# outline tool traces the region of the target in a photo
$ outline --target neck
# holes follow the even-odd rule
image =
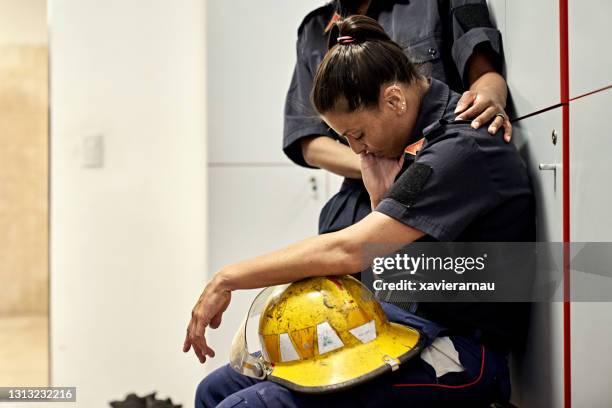
[[[427,92],[429,88],[430,84],[429,80],[425,77],[419,77],[410,87],[408,93],[412,99],[411,104],[416,107],[415,111],[415,116],[407,118],[410,122],[409,128],[404,146],[407,146],[421,138],[421,135],[413,135],[414,131],[419,114],[421,106],[421,102]]]

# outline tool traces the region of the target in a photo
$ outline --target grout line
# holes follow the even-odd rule
[[[612,85],[608,85],[608,86],[603,87],[587,93],[574,97],[569,99],[569,101],[573,101],[584,97],[607,90],[612,88]]]
[[[517,118],[511,119],[510,120],[511,124],[519,121],[548,111],[565,105],[567,104],[560,103],[559,104],[553,105],[549,107],[545,108],[539,110],[522,116]]]

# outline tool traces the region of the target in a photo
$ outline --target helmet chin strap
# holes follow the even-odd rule
[[[235,371],[250,377],[263,380],[271,371],[269,364],[265,361],[261,355],[257,356],[252,355],[249,353],[246,335],[247,317],[243,322],[240,328],[235,335],[232,344],[230,358],[230,364]]]

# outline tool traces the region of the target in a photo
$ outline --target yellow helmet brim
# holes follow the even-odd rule
[[[293,391],[308,393],[323,393],[351,387],[393,370],[416,354],[420,352],[424,344],[424,337],[415,329],[395,323],[389,323],[381,333],[373,340],[358,347],[344,348],[321,355],[313,359],[275,364],[267,379],[278,383]]]

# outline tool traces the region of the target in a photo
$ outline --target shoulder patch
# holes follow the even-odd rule
[[[408,207],[412,206],[428,180],[433,170],[431,167],[422,163],[413,163],[398,179],[387,192],[384,198],[390,198],[395,200]]]
[[[456,19],[463,29],[466,32],[473,28],[484,27],[492,28],[492,26],[489,15],[489,12],[486,4],[468,4],[460,6],[453,9],[453,13]]]

